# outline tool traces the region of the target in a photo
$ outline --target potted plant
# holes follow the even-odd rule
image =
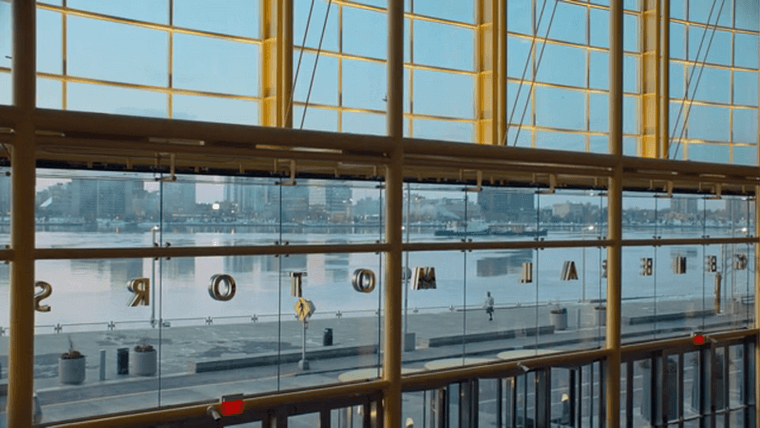
[[[138,345],[134,347],[134,352],[132,361],[133,365],[132,369],[135,374],[139,376],[152,376],[156,374],[157,370],[157,352],[155,348],[147,343],[142,345]]]
[[[69,336],[69,351],[62,353],[59,359],[59,379],[62,384],[80,384],[84,382],[85,378],[86,358],[79,351],[75,350],[71,336]]]
[[[568,320],[567,309],[556,304],[550,311],[550,316],[551,322],[554,326],[555,330],[566,330],[568,326]]]

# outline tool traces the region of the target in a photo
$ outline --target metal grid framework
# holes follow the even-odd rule
[[[456,250],[558,246],[606,246],[608,262],[606,345],[601,349],[536,359],[536,363],[547,367],[599,358],[605,359],[606,426],[619,426],[622,355],[665,345],[658,343],[623,347],[621,343],[621,249],[627,245],[660,245],[666,243],[653,240],[622,240],[622,202],[624,189],[661,189],[756,195],[758,191],[758,168],[623,157],[623,9],[622,0],[610,2],[610,109],[609,156],[516,148],[465,145],[403,138],[403,1],[389,1],[388,18],[387,99],[387,138],[160,119],[140,118],[36,109],[34,104],[37,78],[35,59],[36,9],[32,2],[14,1],[13,107],[0,107],[0,125],[13,129],[2,138],[10,147],[12,177],[11,248],[0,251],[0,258],[11,261],[11,321],[8,420],[11,427],[31,425],[33,372],[34,334],[33,292],[35,260],[60,258],[147,257],[346,252],[385,252],[387,284],[385,298],[383,378],[367,383],[278,394],[246,399],[251,408],[279,407],[292,402],[382,392],[384,426],[395,426],[400,414],[402,391],[442,382],[521,369],[513,362],[401,377],[401,256],[404,251]],[[170,172],[214,168],[229,170],[266,169],[285,174],[312,173],[385,178],[386,194],[385,242],[373,245],[307,246],[152,248],[58,250],[34,248],[34,188],[36,163],[47,160],[58,160],[81,166],[112,162],[129,167],[149,166]],[[484,242],[404,244],[402,234],[403,179],[452,179],[467,183],[520,181],[552,188],[563,185],[606,189],[609,229],[606,241],[535,243]],[[205,410],[206,404],[119,417],[120,425],[134,425],[200,416]],[[675,244],[754,243],[757,265],[760,212],[755,201],[755,237],[739,238],[672,240]],[[755,292],[754,328],[740,334],[756,336],[760,311],[760,294]],[[290,89],[281,81],[273,94],[282,107]],[[500,71],[506,63],[503,46],[499,42],[492,46]],[[94,419],[84,425],[109,426],[113,419]],[[181,92],[170,88],[142,88],[169,93],[168,99]],[[497,40],[506,40],[505,26],[497,24]],[[286,9],[277,15],[282,28],[289,13]],[[276,70],[288,69],[287,61],[278,61]],[[86,81],[96,84],[126,86],[112,82]],[[48,76],[61,79],[63,85],[77,78]],[[286,110],[278,123],[289,122]],[[192,31],[161,27],[168,32]],[[210,38],[226,36],[197,32]],[[755,369],[760,360],[756,346]],[[723,335],[715,334],[713,340],[723,340]],[[496,108],[502,118],[507,110]],[[154,25],[130,21],[134,25]]]
[[[671,38],[674,30],[681,27],[683,31],[683,46],[676,45],[676,48],[682,47],[685,54],[676,58],[667,51],[667,58],[677,66],[672,72],[668,67],[661,68],[661,84],[664,89],[669,89],[669,73],[674,72],[682,76],[673,76],[683,81],[683,87],[670,89],[670,108],[675,111],[684,108],[678,123],[672,123],[668,131],[670,135],[669,145],[674,146],[679,139],[683,145],[682,154],[665,151],[672,158],[689,159],[689,147],[693,144],[707,143],[709,144],[729,144],[729,162],[738,163],[736,148],[740,146],[751,147],[757,145],[757,140],[749,140],[735,137],[737,127],[746,127],[748,123],[734,124],[735,111],[757,112],[757,101],[749,103],[736,100],[737,91],[744,91],[743,87],[737,87],[735,77],[739,73],[753,73],[757,82],[757,64],[750,66],[737,64],[737,36],[748,36],[757,38],[759,32],[740,28],[737,24],[737,7],[730,2],[726,2],[721,11],[720,4],[716,4],[714,14],[709,24],[701,23],[690,20],[689,2],[683,2],[685,18],[670,18],[671,25],[667,27],[667,41]],[[723,140],[701,138],[689,132],[689,122],[683,118],[692,106],[717,107],[728,111],[728,138]],[[725,70],[729,75],[728,93],[725,101],[711,100],[704,97],[694,96],[695,85],[699,85],[699,77],[702,67],[704,71]],[[712,45],[711,54],[706,54],[705,47],[699,52],[699,46],[691,44],[689,34],[694,31],[705,34],[705,44],[709,42],[713,31],[727,34],[730,38],[729,46]],[[719,62],[712,60],[712,49],[728,49],[730,57],[729,61]],[[718,24],[719,12],[729,16],[730,26]],[[676,90],[686,95],[681,97],[673,96]],[[664,5],[670,6],[670,1],[663,1]],[[672,44],[664,44],[670,51]],[[662,9],[670,11],[669,6]],[[680,130],[685,126],[685,132]],[[688,95],[691,99],[683,98]],[[695,54],[700,53],[698,59]]]
[[[597,152],[608,133],[593,123],[592,118],[606,113],[591,111],[592,96],[608,96],[609,91],[591,82],[592,69],[601,57],[592,58],[593,53],[608,55],[609,49],[592,42],[592,22],[609,13],[609,6],[572,0],[560,4],[584,10],[584,42],[563,40],[543,31],[552,5],[545,8],[535,0],[530,4],[530,17],[522,17],[532,23],[532,35],[509,29],[506,21],[494,24],[494,10],[509,13],[509,2],[479,0],[474,3],[475,19],[471,22],[446,19],[415,13],[413,1],[404,15],[408,34],[404,42],[408,57],[404,65],[406,77],[405,136],[415,137],[415,120],[430,121],[444,127],[457,123],[472,127],[472,141],[489,144],[497,140],[496,129],[490,124],[495,114],[514,131],[501,144],[536,147],[543,136],[582,135],[585,143],[575,150]],[[386,58],[343,52],[345,11],[359,11],[382,17],[386,8],[349,1],[335,1],[330,4],[331,13],[337,16],[337,44],[337,50],[315,48],[312,42],[301,48],[301,35],[286,31],[280,33],[275,22],[292,23],[293,10],[282,9],[282,4],[270,10],[266,0],[260,3],[260,37],[252,38],[176,26],[174,22],[174,2],[168,1],[168,23],[160,24],[70,8],[64,0],[62,6],[40,3],[38,9],[61,15],[61,73],[38,72],[39,79],[61,82],[61,110],[68,107],[68,83],[75,83],[162,93],[166,95],[166,117],[174,118],[174,97],[178,95],[194,96],[257,103],[260,117],[246,119],[245,123],[281,127],[284,116],[292,124],[293,110],[307,107],[303,99],[292,99],[292,83],[280,76],[294,74],[292,55],[319,55],[336,60],[335,86],[336,104],[309,102],[308,108],[334,113],[336,124],[307,122],[305,126],[342,132],[345,113],[383,115],[386,110],[345,105],[343,99],[344,61],[381,66]],[[684,2],[684,18],[669,19],[670,2],[645,2],[641,10],[625,10],[627,24],[636,23],[637,50],[624,52],[627,62],[633,61],[640,77],[635,87],[625,87],[624,93],[639,112],[640,119],[625,125],[625,151],[640,156],[657,157],[662,153],[688,160],[690,144],[728,144],[729,163],[744,162],[735,153],[735,146],[752,147],[756,142],[734,137],[734,111],[756,111],[756,105],[735,101],[735,73],[757,73],[757,68],[735,64],[737,36],[757,36],[759,32],[736,27],[736,7],[729,8],[731,26],[700,23],[689,19],[689,2]],[[67,21],[71,16],[156,30],[167,33],[167,84],[163,86],[129,83],[72,75],[67,70]],[[188,35],[259,46],[260,89],[258,95],[204,91],[178,87],[174,83],[174,34]],[[697,76],[691,70],[700,66],[707,49],[701,49],[700,58],[669,58],[670,43],[662,42],[672,28],[684,35],[683,51],[696,50],[689,42],[690,32],[722,32],[730,36],[730,61],[726,63],[705,62],[706,70],[726,70],[730,77],[728,100],[680,97],[687,87],[692,93]],[[472,77],[473,111],[472,116],[451,116],[421,113],[415,110],[415,75],[416,71]],[[472,37],[473,68],[456,68],[415,63],[415,26],[416,22],[468,31]],[[537,113],[543,106],[537,103],[536,91],[542,88],[582,93],[585,101],[584,127],[576,128],[559,127],[538,123]],[[578,49],[585,58],[585,85],[578,86],[554,83],[530,77],[539,69],[545,46]],[[692,107],[720,107],[728,110],[729,127],[726,140],[705,139],[687,130],[681,135],[684,119]],[[525,82],[520,75],[507,74],[507,61],[490,63],[487,52],[496,49],[512,52],[512,43],[530,44],[529,56],[512,55],[508,61],[521,66],[526,59],[530,67]],[[683,113],[665,135],[665,128],[657,117],[668,116],[670,109],[684,109]],[[679,66],[675,77],[683,82],[684,87],[670,89],[670,68],[662,65],[668,62]],[[670,139],[684,143],[682,153],[669,153]],[[320,31],[321,15],[314,13],[311,34]],[[305,66],[299,70],[302,83],[306,82],[313,70]],[[500,67],[507,80],[493,79],[493,67]],[[530,141],[517,141],[513,133],[523,129]],[[513,104],[509,90],[522,92],[522,97]],[[666,106],[661,93],[670,93],[670,107]],[[525,96],[528,100],[528,112],[521,118]],[[0,73],[10,73],[10,68],[0,66]],[[661,102],[641,108],[656,98]],[[592,18],[592,10],[604,14]],[[503,30],[507,41],[499,42]],[[654,54],[660,61],[649,61]],[[652,140],[655,131],[662,135]],[[660,23],[670,21],[669,27]]]

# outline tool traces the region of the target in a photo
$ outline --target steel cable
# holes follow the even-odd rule
[[[319,57],[321,52],[321,48],[323,43],[325,32],[329,17],[331,7],[332,3],[332,0],[329,0],[328,3],[322,30],[315,59],[314,65],[305,103],[300,126],[299,129],[303,129],[304,124],[307,110],[309,105],[310,97],[312,90],[315,76],[318,64]]]
[[[712,31],[705,53],[704,57],[700,65],[699,57],[706,33],[710,27],[710,22],[713,10],[717,0],[713,0],[713,3],[710,14],[708,17],[707,24],[703,33],[697,53],[695,57],[695,65],[692,69],[686,84],[684,99],[683,99],[675,122],[676,126],[674,127],[671,139],[675,138],[675,133],[685,104],[687,106],[682,127],[672,157],[675,158],[680,147],[685,131],[692,104],[693,104],[707,59],[723,8],[725,4],[725,0],[723,0],[717,14],[715,23],[712,27]],[[700,70],[695,83],[693,93],[690,100],[689,98],[690,82],[697,68]],[[668,158],[672,158],[669,153]]]
[[[544,42],[542,46],[536,66],[533,72],[533,76],[530,85],[531,89],[534,87],[537,75],[540,67],[547,42],[546,39],[547,39],[551,29],[557,6],[559,4],[559,0],[555,0],[553,8],[544,38]],[[519,125],[518,126],[514,142],[512,147],[516,146],[523,125],[524,117],[527,111],[527,107],[531,97],[528,96],[524,105]],[[508,126],[504,137],[506,142],[508,130]]]

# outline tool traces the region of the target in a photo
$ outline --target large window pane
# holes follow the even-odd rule
[[[67,73],[74,76],[128,83],[160,86],[166,86],[168,82],[168,34],[163,31],[74,16],[69,16],[67,23]],[[208,62],[210,58],[205,58],[204,62]]]
[[[536,98],[536,125],[545,127],[584,130],[586,126],[586,96],[583,92],[570,90],[540,87],[535,90]]]
[[[50,73],[61,74],[63,61],[62,58],[62,15],[59,13],[38,9],[37,14],[37,71]]]
[[[176,95],[173,98],[173,118],[180,119],[238,124],[242,124],[255,125],[259,124],[259,103],[256,101],[249,101],[202,96]]]
[[[415,70],[414,75],[414,113],[464,118],[472,118],[473,113],[472,102],[473,93],[472,88],[474,79],[470,76],[421,70]]]
[[[378,35],[387,33],[387,18],[385,14],[375,12],[346,6],[343,10],[343,48],[344,52],[352,54],[377,58],[384,58],[387,56],[386,37],[378,37]],[[327,39],[328,45],[323,45],[325,49],[330,49],[329,38]],[[318,28],[323,27],[320,24]]]
[[[342,97],[344,106],[385,110],[385,102],[383,101],[386,95],[386,86],[385,82],[386,68],[384,64],[373,63],[360,61],[343,60],[343,86],[342,90],[343,98]]]
[[[259,86],[259,48],[255,44],[200,37],[180,34],[174,36],[173,83],[176,88],[223,93],[246,95],[257,95]]]
[[[414,22],[414,59],[415,63],[440,67],[464,70],[472,70],[473,66],[472,60],[473,38],[473,31],[469,29],[419,20]]]
[[[67,0],[67,7],[118,17],[164,24],[168,24],[169,10],[169,5],[167,0],[140,0],[120,1],[82,0]],[[175,2],[181,4],[182,0]]]
[[[153,245],[154,235],[151,228],[159,225],[159,196],[156,183],[152,176],[121,173],[74,172],[62,170],[41,170],[37,176],[36,215],[36,246],[42,248],[74,248],[79,247],[92,248],[115,247],[149,247]]]
[[[259,36],[259,0],[228,0],[210,3],[203,0],[172,0],[174,4],[174,25],[219,33],[255,38]]]
[[[73,110],[117,114],[156,117],[167,117],[167,97],[164,93],[125,88],[77,83],[68,83],[67,102],[68,109]]]
[[[158,313],[156,303],[132,307],[128,304],[133,294],[126,287],[133,280],[140,281],[142,287],[150,281],[151,286],[155,285],[151,272],[152,259],[101,259],[38,261],[36,265],[36,280],[49,283],[51,294],[40,301],[40,310],[35,315],[34,382],[45,423],[155,407],[159,404],[158,398],[157,356],[164,342],[159,342],[159,329],[151,326],[151,316]],[[153,351],[138,354],[134,347],[149,345]],[[101,379],[101,353],[105,352],[105,374]],[[141,357],[149,358],[142,364],[137,364]],[[35,292],[42,293],[44,288],[37,286]],[[110,383],[109,388],[102,388],[104,381]],[[145,299],[153,297],[146,293]]]

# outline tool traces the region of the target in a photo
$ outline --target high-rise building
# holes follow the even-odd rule
[[[270,199],[271,194],[268,191],[268,186],[243,182],[232,182],[224,185],[223,190],[223,200],[231,203],[238,209],[238,215],[245,217],[263,217],[272,203]]]
[[[190,216],[196,213],[196,183],[192,182],[168,182],[163,184],[163,212],[165,220],[171,217],[185,217]]]
[[[535,213],[534,202],[535,196],[532,191],[522,191],[511,189],[507,190],[489,187],[485,187],[478,193],[477,200],[479,205],[486,220],[493,221],[525,221],[535,217]]]
[[[309,190],[309,200],[310,214],[314,217],[318,217],[323,214],[327,219],[344,220],[350,217],[352,202],[352,190],[350,186],[346,185],[342,185],[321,180],[315,180],[310,183]]]
[[[699,199],[692,197],[675,197],[671,199],[671,212],[687,216],[695,216],[698,212],[698,203]]]

